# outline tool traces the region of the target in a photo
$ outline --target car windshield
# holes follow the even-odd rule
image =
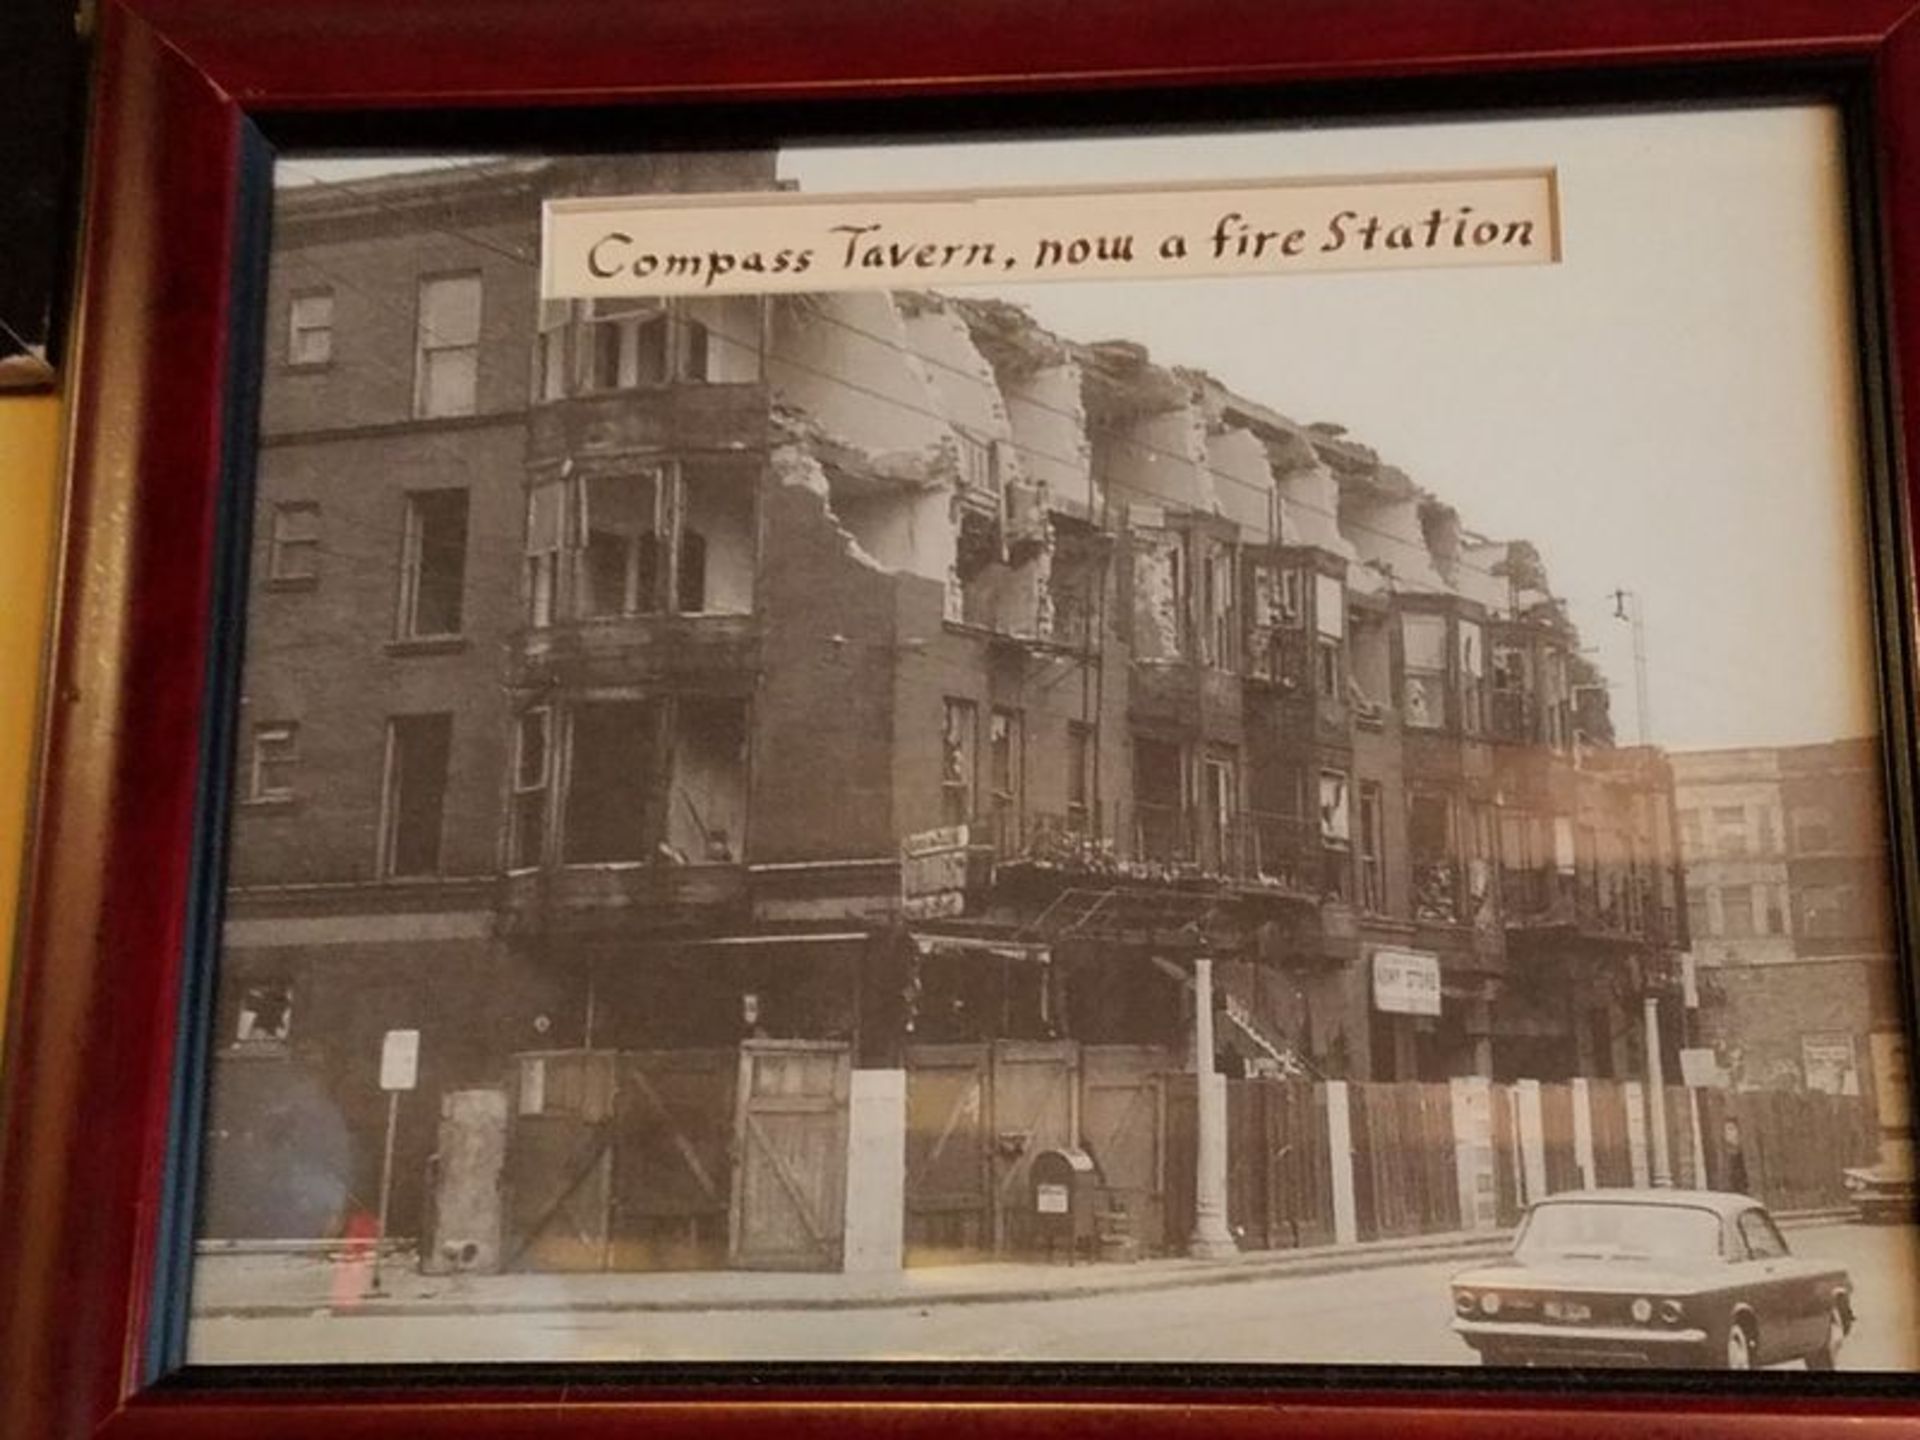
[[[1561,1202],[1541,1205],[1531,1213],[1514,1251],[1521,1257],[1549,1256],[1605,1258],[1716,1258],[1721,1252],[1721,1219],[1710,1210],[1680,1205],[1578,1202]]]

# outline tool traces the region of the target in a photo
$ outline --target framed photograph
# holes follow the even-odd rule
[[[939,1429],[1469,1434],[1906,1428],[1920,1411],[1920,1248],[1911,1126],[1916,920],[1913,454],[1920,421],[1920,22],[1902,3],[1573,11],[1396,0],[1355,11],[1144,0],[1092,17],[966,0],[927,15],[883,7],[390,7],[355,1],[107,0],[74,347],[66,557],[0,1131],[0,1436],[541,1435]]]

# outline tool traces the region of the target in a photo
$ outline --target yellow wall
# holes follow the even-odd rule
[[[51,576],[58,489],[59,403],[51,396],[0,396],[0,999],[4,998],[13,950],[38,705]]]

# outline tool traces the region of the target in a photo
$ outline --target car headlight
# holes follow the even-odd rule
[[[1684,1317],[1684,1307],[1678,1299],[1668,1298],[1661,1301],[1658,1308],[1661,1321],[1665,1324],[1672,1326],[1680,1324]]]
[[[1454,1300],[1454,1306],[1456,1313],[1462,1316],[1470,1316],[1476,1308],[1476,1297],[1473,1292],[1466,1290],[1455,1291]]]
[[[1644,1324],[1650,1321],[1654,1312],[1653,1302],[1647,1297],[1636,1297],[1630,1305],[1630,1314],[1634,1322]]]
[[[1479,1304],[1482,1313],[1490,1317],[1498,1315],[1501,1308],[1501,1297],[1498,1292],[1488,1291],[1480,1296]]]

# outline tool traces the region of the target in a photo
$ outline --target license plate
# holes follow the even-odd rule
[[[1543,1310],[1547,1318],[1563,1321],[1589,1321],[1592,1317],[1591,1305],[1583,1302],[1549,1299],[1544,1303]]]

